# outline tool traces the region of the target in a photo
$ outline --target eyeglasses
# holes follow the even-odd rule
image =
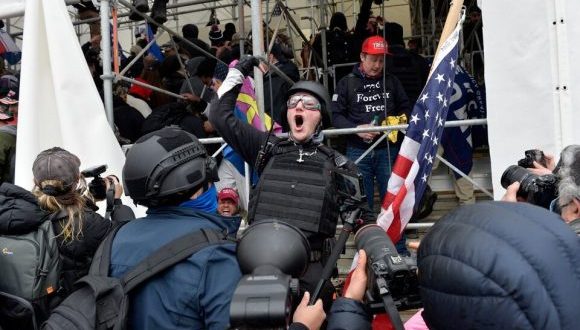
[[[559,204],[559,198],[556,198],[552,200],[549,206],[549,209],[550,211],[560,215],[561,213],[561,208]]]
[[[287,102],[287,106],[289,109],[294,108],[296,108],[299,102],[302,101],[303,107],[308,110],[321,110],[321,105],[319,101],[314,97],[310,95],[296,94],[290,97]]]

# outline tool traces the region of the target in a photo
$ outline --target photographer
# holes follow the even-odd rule
[[[570,145],[561,152],[561,157],[557,166],[555,166],[554,157],[546,154],[546,167],[535,161],[534,162],[534,168],[530,168],[529,171],[537,175],[548,175],[553,173],[557,177],[558,181],[557,185],[558,197],[550,204],[550,209],[559,213],[562,219],[580,236],[580,145]],[[506,193],[501,200],[510,202],[525,201],[517,194],[521,187],[521,182],[514,182],[506,188]]]
[[[49,292],[50,306],[54,306],[72,292],[74,283],[87,274],[94,254],[101,242],[118,221],[134,219],[131,209],[121,204],[120,198],[124,189],[113,175],[107,179],[107,189],[112,181],[116,206],[111,214],[113,221],[107,221],[96,212],[97,208],[93,201],[93,197],[87,194],[84,178],[79,169],[81,163],[77,156],[61,148],[55,147],[41,152],[33,163],[34,186],[32,193],[18,186],[4,182],[0,187],[0,236],[8,235],[19,236],[34,232],[48,220],[50,220],[63,266],[58,271],[58,286]],[[0,281],[15,282],[11,276],[6,275]],[[23,255],[20,260],[21,263],[32,256]],[[49,267],[43,270],[48,274],[54,271]],[[39,315],[40,322],[44,315]]]
[[[105,181],[107,190],[112,179],[114,186],[114,202],[116,206],[111,214],[111,221],[106,220],[96,212],[98,208],[93,201],[93,196],[86,194],[85,183],[79,171],[80,161],[77,156],[61,148],[55,147],[44,151],[39,154],[33,164],[33,173],[35,186],[31,192],[36,196],[39,205],[42,210],[54,215],[53,228],[57,236],[63,263],[62,271],[63,297],[72,291],[73,284],[80,278],[87,274],[93,256],[100,243],[117,222],[130,220],[134,218],[132,210],[127,206],[122,205],[120,198],[123,193],[123,187],[115,176],[111,176]]]

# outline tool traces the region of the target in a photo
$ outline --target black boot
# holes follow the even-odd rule
[[[157,23],[162,24],[166,22],[167,21],[167,17],[166,10],[168,0],[155,0],[152,7],[151,18],[157,22]]]
[[[143,13],[149,12],[148,0],[133,0],[133,6],[139,11]],[[134,21],[139,21],[144,19],[139,15],[133,11],[132,11],[129,17],[130,19]]]

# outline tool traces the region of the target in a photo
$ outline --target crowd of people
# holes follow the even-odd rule
[[[235,250],[243,220],[250,226],[270,221],[294,229],[302,235],[308,250],[307,263],[299,275],[298,296],[290,300],[288,329],[369,329],[377,318],[366,303],[368,284],[380,276],[390,285],[394,279],[370,266],[377,262],[372,252],[361,249],[348,286],[340,293],[325,275],[337,248],[337,226],[355,212],[354,232],[376,221],[375,190],[382,201],[403,137],[401,132],[364,132],[347,136],[344,148],[325,145],[324,128],[364,128],[407,123],[429,72],[428,60],[404,46],[402,25],[371,15],[372,0],[363,0],[355,28],[349,31],[344,13],[334,13],[327,34],[328,65],[357,62],[330,72],[312,72],[309,80],[301,80],[288,37],[276,36],[266,59],[240,54],[239,42],[246,42],[230,22],[223,31],[214,16],[206,44],[195,24],[184,24],[181,36],[161,46],[161,58],[151,50],[126,73],[139,82],[172,92],[168,95],[139,84],[118,83],[114,91],[114,116],[118,143],[130,145],[122,172],[87,181],[79,157],[57,146],[38,153],[32,168],[34,187],[14,186],[14,172],[19,93],[18,76],[0,67],[0,264],[5,274],[0,281],[0,329],[40,328],[55,329],[79,316],[72,312],[84,304],[73,293],[83,287],[119,279],[124,286],[137,268],[148,267],[150,277],[125,292],[129,298],[126,314],[106,315],[97,299],[94,320],[136,329],[228,329],[236,289],[245,274]],[[580,307],[580,259],[578,236],[580,232],[580,145],[570,145],[563,150],[558,164],[549,154],[545,163],[533,163],[530,174],[555,176],[557,195],[551,211],[522,202],[522,180],[509,185],[503,201],[463,206],[444,216],[424,237],[417,252],[418,287],[423,308],[405,324],[405,329],[580,329],[575,313]],[[256,68],[264,72],[266,131],[251,125],[237,104],[247,96],[244,89]],[[97,33],[82,48],[96,86],[101,93],[100,38]],[[209,241],[195,252],[177,257],[181,251],[170,245],[190,233],[203,233]],[[321,61],[321,38],[315,35],[302,54],[303,65]],[[359,196],[345,194],[335,178],[339,175],[359,180],[362,190]],[[139,31],[124,67],[147,46],[147,30]],[[216,158],[211,156],[218,148],[203,145],[199,139],[221,136],[229,147]],[[17,261],[10,257],[25,249],[24,241],[34,241],[38,258],[29,255]],[[123,194],[148,211],[139,219],[120,199]],[[173,263],[165,268],[150,264],[153,257],[171,252]],[[152,10],[156,21],[163,24],[166,1],[156,0]],[[245,191],[243,162],[251,166],[251,191]],[[104,217],[99,214],[96,202],[105,199],[108,207]],[[337,83],[328,88],[319,82],[327,74]],[[396,247],[401,256],[409,254],[403,238]],[[147,1],[137,0],[133,5],[145,12]],[[100,267],[106,269],[99,282],[92,282]],[[95,195],[95,184],[108,193],[102,198]],[[384,137],[367,156],[364,151]],[[272,245],[272,253],[289,247]]]

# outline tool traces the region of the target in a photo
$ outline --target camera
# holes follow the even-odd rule
[[[403,257],[398,254],[394,245],[387,235],[384,229],[375,224],[370,224],[359,229],[355,236],[355,244],[358,249],[364,249],[367,255],[367,271],[369,283],[367,285],[367,304],[373,314],[384,312],[386,307],[384,302],[385,296],[390,295],[397,309],[402,310],[417,308],[421,306],[421,301],[419,293],[416,261],[409,257]]]
[[[533,162],[535,161],[542,165],[542,166],[547,167],[546,159],[544,154],[543,151],[536,149],[530,149],[532,150],[527,150],[523,153],[525,153],[525,157],[524,158],[519,160],[518,162],[518,166],[525,168],[534,168]]]
[[[104,180],[100,175],[107,170],[107,165],[99,165],[84,170],[80,173],[86,178],[94,178],[88,185],[89,192],[95,200],[102,200],[106,199],[106,184]]]
[[[345,206],[351,206],[358,205],[362,201],[366,200],[363,183],[362,176],[360,173],[354,174],[348,171],[340,169],[332,169],[332,175],[339,201],[339,203]]]
[[[308,266],[310,255],[310,246],[306,237],[298,228],[277,220],[262,220],[252,223],[244,232],[237,246],[237,257],[241,270],[244,275],[238,283],[233,295],[230,307],[230,320],[232,327],[240,329],[260,329],[285,328],[291,323],[292,307],[298,301],[300,292],[298,278],[304,274]]]
[[[558,179],[555,175],[551,174],[540,176],[534,174],[530,172],[525,168],[517,165],[510,165],[504,172],[501,177],[501,183],[502,187],[506,188],[514,182],[520,182],[520,187],[517,193],[517,196],[523,198],[529,203],[548,209],[551,201],[556,198],[557,194]]]

